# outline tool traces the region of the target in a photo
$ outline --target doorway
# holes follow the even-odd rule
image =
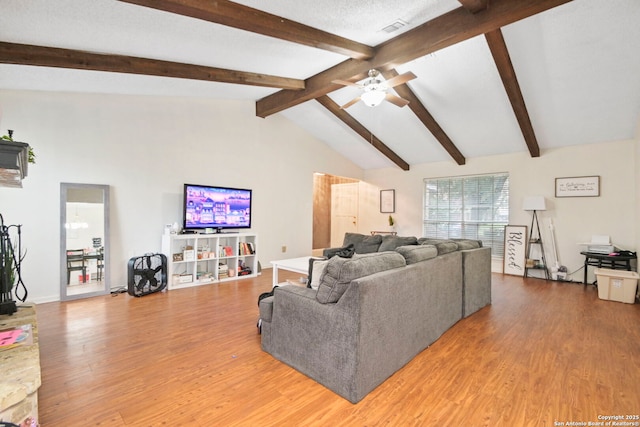
[[[322,249],[342,245],[345,232],[357,232],[359,220],[358,207],[360,181],[354,179],[318,173],[315,173],[313,191],[313,239],[312,243],[314,255],[321,254]]]

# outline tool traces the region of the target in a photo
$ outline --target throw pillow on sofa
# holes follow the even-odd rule
[[[343,246],[353,244],[355,248],[355,253],[360,254],[378,252],[379,247],[382,242],[382,235],[370,235],[370,236],[357,233],[345,233],[344,241],[343,242]]]
[[[316,298],[319,302],[324,304],[337,302],[347,289],[352,280],[390,269],[402,267],[406,265],[404,257],[400,254],[396,252],[378,252],[360,255],[356,255],[352,258],[346,258],[334,257],[328,260],[325,270],[321,276]]]
[[[311,258],[309,262],[309,267],[307,287],[317,290],[319,285],[321,276],[325,269],[328,262],[328,260],[324,258]]]

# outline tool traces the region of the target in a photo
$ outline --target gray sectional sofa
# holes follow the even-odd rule
[[[384,251],[360,248],[352,258],[333,257],[328,260],[319,278],[317,289],[286,284],[275,289],[274,295],[259,302],[262,322],[262,348],[276,358],[312,378],[351,402],[356,403],[431,344],[460,319],[491,303],[490,249],[469,241],[439,241],[411,238],[395,238],[395,244],[389,236],[376,236],[380,238],[379,248],[386,239]],[[347,236],[345,243],[351,238],[366,240],[371,236]],[[408,245],[403,239],[415,240]]]

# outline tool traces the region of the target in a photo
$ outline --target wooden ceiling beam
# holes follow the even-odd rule
[[[342,86],[331,84],[331,81],[337,79],[347,80],[353,76],[367,71],[372,68],[387,70],[442,49],[494,30],[571,1],[573,0],[492,0],[490,7],[481,13],[471,14],[463,7],[454,10],[394,38],[376,47],[376,55],[367,61],[348,60],[305,80],[305,89],[296,93],[286,90],[277,92],[256,102],[256,114],[260,117],[266,117],[335,90]]]
[[[536,138],[519,84],[510,57],[504,38],[500,29],[498,29],[484,34],[506,91],[527,146],[532,157],[540,157],[540,149]]]
[[[101,54],[76,50],[0,42],[0,63],[89,70],[190,79],[285,89],[294,91],[304,89],[304,80],[296,79],[203,66],[121,55]]]
[[[489,0],[458,0],[465,9],[472,13],[477,13],[486,9],[489,4]]]
[[[410,168],[409,164],[401,158],[392,150],[368,130],[352,116],[344,110],[327,95],[323,95],[315,99],[333,114],[340,120],[348,126],[364,139],[376,149],[404,171],[408,171]]]
[[[409,101],[408,106],[429,131],[456,162],[459,165],[465,165],[466,159],[446,133],[440,126],[423,104],[407,84],[401,84],[393,88],[401,97]],[[382,73],[387,80],[398,75],[395,69]]]
[[[213,1],[191,0],[118,0],[123,2],[151,8],[207,21],[308,46],[326,50],[353,58],[360,59],[366,59],[374,56],[374,49],[369,46],[275,15],[230,1],[221,0]]]

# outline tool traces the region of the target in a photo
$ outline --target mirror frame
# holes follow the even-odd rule
[[[60,186],[60,301],[67,301],[109,294],[110,290],[110,277],[109,270],[111,265],[110,262],[110,208],[109,185],[69,183],[61,183]],[[102,194],[104,214],[104,256],[103,289],[97,291],[71,295],[67,295],[67,275],[66,252],[67,229],[64,227],[67,221],[66,214],[66,207],[69,189],[101,190]]]

